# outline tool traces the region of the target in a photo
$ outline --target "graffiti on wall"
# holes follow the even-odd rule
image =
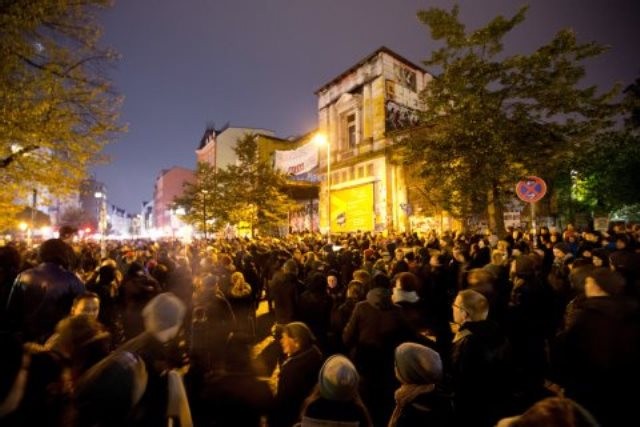
[[[319,231],[319,201],[315,199],[297,204],[289,213],[289,227],[291,233],[310,231],[315,232]]]
[[[415,126],[419,123],[419,119],[418,112],[415,110],[392,101],[387,101],[385,115],[385,127],[386,131],[393,131]]]

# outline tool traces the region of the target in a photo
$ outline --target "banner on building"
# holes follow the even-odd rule
[[[341,232],[372,231],[374,228],[374,204],[373,183],[363,185],[341,190],[336,190],[331,192],[331,228],[332,232]]]
[[[294,150],[275,150],[275,163],[274,167],[279,170],[288,175],[296,177],[305,174],[309,172],[318,166],[318,146],[311,142]]]

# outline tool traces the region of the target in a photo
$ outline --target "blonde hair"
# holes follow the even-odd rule
[[[242,272],[234,272],[231,276],[231,282],[232,286],[229,292],[232,296],[237,297],[242,297],[246,296],[250,294],[252,290],[250,285],[246,282],[244,276]]]

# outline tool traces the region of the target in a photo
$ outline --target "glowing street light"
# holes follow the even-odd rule
[[[98,191],[94,193],[94,197],[100,201],[99,220],[100,242],[100,246],[101,258],[106,258],[106,245],[105,236],[107,225],[106,199],[106,194],[102,192]]]

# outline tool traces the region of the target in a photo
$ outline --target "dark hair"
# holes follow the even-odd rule
[[[371,281],[370,288],[372,289],[377,288],[390,289],[391,287],[391,282],[388,276],[382,273],[378,273],[373,276],[373,277]]]
[[[519,417],[510,424],[511,427],[535,427],[539,426],[556,427],[596,427],[599,425],[592,415],[583,407],[571,399],[560,397],[550,397],[539,401],[529,408]]]
[[[396,282],[399,282],[400,288],[404,291],[417,291],[419,287],[419,281],[418,277],[414,274],[409,272],[402,272],[395,276]]]
[[[619,273],[608,268],[601,267],[591,270],[589,275],[603,291],[612,296],[616,296],[622,294],[625,288],[625,278]]]
[[[40,262],[56,264],[68,270],[73,263],[73,261],[75,256],[71,247],[61,239],[49,239],[40,246],[38,254]]]
[[[290,337],[297,341],[299,345],[301,350],[305,350],[309,348],[313,345],[316,340],[315,336],[306,324],[302,322],[292,322],[283,326],[282,333],[286,333]]]

